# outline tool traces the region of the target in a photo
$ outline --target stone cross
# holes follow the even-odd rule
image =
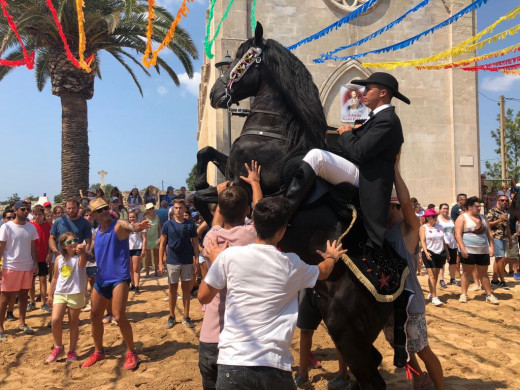
[[[108,174],[109,173],[103,170],[99,171],[98,173],[101,177],[100,182],[100,186],[104,191],[105,187],[104,180],[104,176]]]

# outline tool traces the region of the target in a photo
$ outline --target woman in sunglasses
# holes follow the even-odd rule
[[[77,361],[76,348],[79,332],[79,317],[81,310],[85,305],[85,294],[87,278],[86,271],[86,265],[87,261],[85,248],[87,244],[78,244],[78,238],[72,233],[68,232],[61,235],[58,239],[62,254],[57,257],[54,267],[54,275],[52,280],[48,298],[48,304],[53,306],[52,311],[52,331],[55,345],[51,353],[45,363],[50,363],[54,362],[61,356],[65,354],[62,338],[63,318],[66,311],[68,310],[70,338],[70,344],[66,360],[68,362]]]

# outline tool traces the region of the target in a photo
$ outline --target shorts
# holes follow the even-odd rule
[[[202,378],[203,389],[215,389],[218,373],[218,367],[217,363],[219,351],[218,348],[218,343],[211,343],[199,342],[199,368]]]
[[[506,257],[509,258],[517,258],[519,257],[519,253],[518,238],[513,236],[512,239],[513,245],[511,249],[508,248],[506,252]]]
[[[86,273],[88,278],[95,278],[97,274],[97,266],[87,266],[86,269]]]
[[[16,292],[22,290],[28,290],[32,287],[33,275],[33,271],[22,271],[2,269],[2,281],[1,292]]]
[[[489,266],[490,264],[490,258],[489,254],[468,254],[468,258],[464,258],[459,252],[460,260],[460,264],[472,265],[485,266]]]
[[[456,265],[457,263],[457,248],[449,248],[448,250],[450,258],[449,261],[449,265]]]
[[[322,316],[319,305],[319,296],[314,289],[310,288],[306,288],[299,291],[299,301],[298,308],[297,327],[302,330],[315,331],[318,327],[322,320]]]
[[[427,252],[431,255],[432,259],[431,261],[427,259],[425,254],[423,251],[421,254],[423,262],[425,268],[443,268],[444,265],[446,261],[446,257],[445,253],[437,254],[434,253],[430,251]]]
[[[508,245],[508,241],[501,240],[497,239],[494,239],[494,256],[500,258],[506,257],[505,256]]]
[[[98,283],[97,280],[94,284],[94,288],[100,295],[109,300],[112,299],[113,291],[113,289],[117,286],[122,283],[127,283],[127,285],[130,285],[131,279],[126,279],[128,280],[116,281],[118,282],[104,283]]]
[[[132,249],[134,250],[129,250],[129,254],[131,257],[136,256],[141,256],[142,250],[143,249]]]
[[[413,354],[419,353],[428,345],[427,330],[425,315],[425,313],[408,313],[408,318],[406,324],[406,346],[408,353]],[[392,314],[385,326],[384,330],[385,338],[393,348],[394,340],[394,318]]]
[[[45,262],[38,262],[38,272],[37,276],[41,277],[42,276],[48,276],[49,274],[49,267],[47,263]]]
[[[65,304],[68,308],[75,309],[80,309],[86,306],[86,302],[85,293],[63,294],[55,293],[53,299],[53,304]]]
[[[179,265],[167,264],[168,282],[170,284],[177,284],[180,278],[181,281],[191,281],[193,277],[193,264],[187,264]]]

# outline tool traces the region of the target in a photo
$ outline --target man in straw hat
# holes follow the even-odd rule
[[[129,237],[131,232],[140,232],[151,227],[149,221],[132,224],[115,218],[110,214],[108,204],[100,198],[90,201],[91,214],[99,224],[92,246],[98,268],[91,298],[91,313],[92,331],[95,347],[95,351],[81,367],[88,367],[105,358],[105,352],[103,346],[103,327],[102,318],[108,301],[112,299],[112,309],[116,321],[127,346],[127,354],[123,368],[130,370],[136,369],[139,362],[134,343],[132,328],[126,316],[126,309],[130,280],[129,247]]]
[[[370,118],[359,127],[353,128],[347,124],[338,129],[340,136],[338,142],[348,160],[329,152],[318,149],[311,150],[304,158],[301,166],[288,189],[286,196],[291,204],[291,215],[295,212],[314,182],[317,175],[335,185],[343,182],[347,182],[359,188],[361,208],[364,215],[364,221],[369,239],[368,245],[375,249],[382,247],[386,228],[386,220],[388,213],[390,196],[394,179],[394,163],[401,146],[404,141],[401,124],[394,107],[390,103],[394,96],[410,105],[410,100],[400,93],[397,80],[389,73],[375,72],[366,80],[353,80],[352,83],[364,86],[363,101],[366,106],[371,109]]]

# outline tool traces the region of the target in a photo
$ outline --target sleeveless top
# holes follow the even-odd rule
[[[114,283],[126,280],[130,280],[129,257],[129,239],[121,240],[117,237],[115,230],[115,226],[118,220],[114,220],[105,232],[101,232],[98,227],[94,244],[94,251],[98,269],[96,276],[96,283]]]
[[[468,214],[464,213],[463,215],[465,219],[465,225],[463,235],[463,241],[465,246],[468,253],[473,254],[489,254],[489,248],[487,234],[487,225],[484,218],[480,214],[479,217],[486,228],[483,233],[477,234],[473,233],[477,224],[472,220]]]
[[[444,221],[440,218],[438,218],[437,222],[442,228],[444,235],[444,242],[448,245],[450,249],[456,249],[457,247],[457,243],[454,234],[455,225],[452,219],[448,217],[448,221]]]
[[[79,265],[79,257],[76,255],[67,260],[64,259],[63,255],[60,255],[56,260],[58,263],[58,276],[55,291],[58,294],[76,294],[85,292],[87,280],[86,268]]]
[[[428,250],[436,254],[441,254],[444,249],[444,234],[441,225],[437,224],[433,227],[431,227],[425,224],[421,227],[425,229],[425,236],[426,246]]]
[[[413,256],[409,252],[404,242],[400,228],[400,221],[386,232],[385,239],[392,247],[396,251],[398,255],[407,260],[407,264],[410,272],[405,281],[405,289],[414,292],[408,306],[407,311],[410,313],[425,313],[425,302],[420,284],[417,277],[417,261],[415,261]]]

